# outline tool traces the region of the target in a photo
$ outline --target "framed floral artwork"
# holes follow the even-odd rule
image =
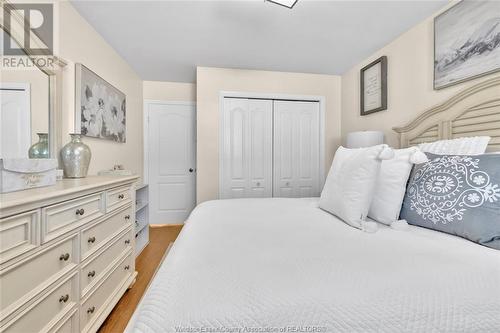
[[[122,143],[126,142],[126,95],[103,79],[85,66],[81,64],[76,64],[76,82],[75,101],[76,105],[75,126],[76,130],[80,129],[80,133],[85,136],[110,140]]]

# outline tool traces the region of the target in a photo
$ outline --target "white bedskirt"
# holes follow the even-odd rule
[[[203,203],[194,210],[127,327],[129,332],[396,332],[500,332],[500,252],[453,236],[416,227],[401,232],[382,226],[376,234],[369,234],[348,226],[333,216],[317,208],[317,199],[225,199]]]

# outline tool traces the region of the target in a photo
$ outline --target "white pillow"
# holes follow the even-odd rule
[[[319,203],[319,207],[335,215],[351,226],[361,229],[369,210],[380,168],[381,162],[381,158],[391,158],[393,154],[392,150],[386,145],[380,145],[369,148],[351,149],[340,147],[336,153],[322,192]]]
[[[382,161],[373,199],[369,210],[368,217],[378,222],[389,225],[398,220],[405,194],[407,184],[413,165],[427,162],[428,160],[425,154],[416,147],[394,150],[396,156],[392,159]]]
[[[423,143],[418,146],[422,151],[442,155],[477,155],[484,154],[491,139],[491,137],[485,136],[480,136],[478,137],[467,137],[448,140],[442,140],[430,143]]]

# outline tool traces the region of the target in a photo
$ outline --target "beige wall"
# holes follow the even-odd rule
[[[333,158],[334,152],[340,141],[340,116],[341,96],[340,89],[341,84],[339,76],[308,74],[245,70],[198,67],[197,72],[197,202],[200,203],[204,201],[218,198],[219,170],[219,91],[231,91],[253,93],[267,93],[322,96],[326,97],[325,122],[325,158],[326,170],[328,170]]]
[[[142,176],[143,172],[143,137],[142,112],[143,108],[142,81],[134,71],[114,50],[78,13],[68,1],[60,1],[59,6],[59,55],[69,63],[64,70],[63,87],[64,91],[63,98],[63,145],[70,140],[67,134],[74,131],[75,103],[74,99],[75,83],[75,63],[82,63],[120,90],[126,94],[127,104],[126,125],[127,143],[118,143],[99,139],[84,137],[84,142],[88,144],[92,151],[92,160],[90,166],[89,174],[95,174],[100,170],[112,168],[116,164],[120,164]]]
[[[155,100],[178,101],[196,101],[196,84],[188,83],[170,82],[148,81],[143,81],[143,95],[144,99]]]
[[[485,79],[485,77],[470,81],[437,91],[433,90],[433,16],[422,22],[350,70],[342,76],[342,137],[344,141],[347,132],[362,130],[384,130],[387,143],[398,146],[398,136],[392,131],[392,127],[403,125],[412,120],[427,109],[446,100],[458,92],[473,84]],[[388,59],[388,110],[362,117],[359,112],[359,70],[382,55],[386,55]]]

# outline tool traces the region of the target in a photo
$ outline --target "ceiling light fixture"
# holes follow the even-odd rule
[[[299,0],[265,0],[265,1],[279,5],[287,8],[292,9],[298,1]]]

